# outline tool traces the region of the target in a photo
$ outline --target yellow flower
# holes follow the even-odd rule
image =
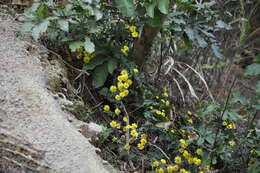
[[[174,165],[173,167],[173,171],[178,171],[179,167],[178,165]]]
[[[163,113],[162,111],[161,116],[165,117],[165,115],[166,115],[164,111]]]
[[[160,160],[162,164],[166,164],[166,160],[164,159],[162,159]]]
[[[138,150],[143,150],[144,149],[144,145],[141,143],[140,143],[136,146],[140,149]]]
[[[170,106],[170,102],[168,101],[166,101],[165,104],[167,107]]]
[[[121,96],[120,95],[116,95],[115,98],[117,100],[121,100]]]
[[[130,145],[128,144],[127,143],[124,147],[125,150],[129,150],[130,149]]]
[[[129,29],[131,32],[136,32],[136,26],[130,26]]]
[[[199,171],[199,173],[204,173],[204,171]]]
[[[138,32],[132,32],[131,34],[133,38],[139,37],[137,36],[139,35]]]
[[[121,74],[121,78],[123,81],[127,81],[128,77],[128,74],[123,74],[122,76]]]
[[[108,105],[106,105],[103,107],[104,111],[109,111],[110,110],[110,106]]]
[[[91,58],[87,56],[88,57],[84,57],[83,60],[84,63],[89,63],[91,59]]]
[[[128,75],[128,71],[127,70],[123,70],[119,73],[122,75]]]
[[[190,155],[187,150],[184,150],[183,155],[184,158],[188,159],[190,156]]]
[[[205,169],[208,171],[210,171],[212,169],[210,165],[206,165]]]
[[[157,168],[155,172],[158,173],[164,173],[164,169],[163,168],[159,168],[158,170]]]
[[[143,143],[145,145],[147,142],[148,141],[144,138],[143,137],[140,141],[142,145]]]
[[[202,165],[201,164],[201,160],[196,157],[194,158],[193,159],[193,163],[198,166]]]
[[[193,120],[191,119],[186,120],[189,122],[187,123],[193,124]]]
[[[118,82],[117,85],[119,90],[122,91],[124,88],[124,84],[122,82]]]
[[[236,144],[236,142],[232,140],[233,141],[229,141],[228,144],[231,146],[235,146]]]
[[[157,110],[156,113],[157,115],[161,115],[163,113],[161,111]]]
[[[229,125],[228,124],[228,122],[227,121],[223,121],[222,125],[225,126]]]
[[[175,163],[179,164],[180,162],[181,164],[181,157],[177,156],[174,158]]]
[[[120,124],[113,120],[110,122],[110,126],[113,128],[117,128],[120,129]]]
[[[121,113],[121,110],[118,108],[115,109],[115,114],[118,115]]]
[[[110,92],[116,92],[117,88],[117,87],[113,85],[111,86],[110,87]]]
[[[147,137],[147,134],[141,134],[141,138],[144,139],[148,138]]]
[[[134,67],[133,72],[138,73],[139,71],[136,67],[135,69]]]
[[[159,99],[159,96],[156,96],[156,99]]]
[[[168,93],[166,92],[165,91],[163,95],[166,97],[169,97]]]
[[[130,26],[127,24],[125,24],[124,27],[125,29],[129,29]]]
[[[133,123],[131,126],[131,128],[135,129],[139,126],[135,123]]]
[[[186,171],[183,167],[181,170],[180,168],[180,173],[190,173],[190,171]]]
[[[135,130],[131,130],[130,134],[132,135],[130,136],[137,137],[138,137],[138,132]]]
[[[125,45],[124,47],[123,45],[123,48],[121,50],[122,53],[125,54],[129,51],[129,47]]]
[[[125,82],[128,83],[130,85],[132,85],[133,81],[129,79]]]
[[[128,122],[128,118],[127,117],[123,117],[123,121],[126,122]]]
[[[187,114],[192,115],[192,112],[188,111]]]
[[[203,153],[202,149],[198,148],[196,151],[197,154],[200,155]]]
[[[128,83],[124,83],[124,87],[125,89],[129,88],[130,85]]]
[[[153,106],[150,106],[147,108],[152,109],[153,109]]]
[[[163,99],[161,99],[161,102],[165,103],[165,100]]]
[[[158,167],[160,163],[158,161],[154,161],[152,164],[153,167]]]
[[[187,142],[183,139],[181,139],[178,141],[182,144],[185,144]]]

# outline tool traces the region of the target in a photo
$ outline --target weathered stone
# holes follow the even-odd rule
[[[69,122],[67,113],[62,110],[59,102],[55,100],[51,91],[47,89],[47,84],[51,76],[55,76],[43,64],[45,63],[37,53],[31,54],[28,50],[28,42],[20,40],[15,34],[19,25],[11,18],[2,19],[0,14],[0,172],[9,173],[21,172],[58,173],[105,173],[110,172],[104,166],[101,159],[95,154],[95,149],[83,135]]]

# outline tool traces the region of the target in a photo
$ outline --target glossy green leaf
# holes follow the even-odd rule
[[[103,86],[107,78],[108,74],[107,64],[105,63],[101,65],[95,68],[95,69],[92,76],[92,84],[94,88],[98,88]]]
[[[79,48],[85,45],[84,44],[84,43],[80,41],[75,41],[77,42],[73,42],[69,44],[69,47],[72,52],[74,52]]]
[[[70,31],[69,30],[69,24],[68,20],[64,19],[62,20],[58,20],[58,24],[60,29],[66,32]]]
[[[92,70],[98,66],[104,63],[106,60],[104,57],[99,56],[95,57],[92,61],[91,59],[90,63],[84,65],[83,69],[86,70]]]
[[[95,51],[95,47],[94,43],[89,39],[91,38],[86,37],[85,39],[84,46],[85,50],[91,53],[93,53]]]
[[[117,63],[118,63],[116,59],[114,58],[109,61],[108,62],[108,72],[111,74],[113,74],[114,71],[117,67]]]
[[[116,1],[116,5],[118,9],[119,9],[122,14],[128,17],[130,17],[134,15],[135,11],[135,6],[133,2],[133,0],[116,0],[115,3]]]
[[[245,70],[245,73],[243,73],[247,76],[253,76],[260,75],[260,64],[252,64],[248,66],[247,66]]]
[[[168,14],[169,6],[170,3],[169,0],[159,0],[157,1],[158,5],[158,9],[159,9],[161,13],[166,14]]]
[[[35,26],[32,30],[32,35],[34,39],[34,40],[38,40],[42,34],[46,32],[50,23],[48,20],[44,20],[43,22],[38,25]]]

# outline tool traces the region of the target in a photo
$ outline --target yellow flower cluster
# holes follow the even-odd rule
[[[120,128],[120,124],[113,120],[110,122],[110,126],[113,128],[121,129]]]
[[[131,31],[131,35],[134,39],[135,38],[139,36],[139,33],[135,30],[137,29],[136,26],[130,26],[127,24],[125,24],[125,29],[129,29]]]
[[[222,125],[229,129],[236,129],[236,125],[233,123],[228,123],[227,121],[223,121]]]
[[[181,170],[180,168],[180,173],[190,173],[190,171],[188,171],[183,168]]]
[[[173,165],[168,165],[167,168],[168,173],[171,173],[179,170],[179,166],[177,165],[171,166]]]
[[[236,144],[236,142],[232,140],[227,143],[231,146],[235,146]]]
[[[125,56],[129,50],[129,47],[125,45],[124,47],[123,45],[123,49],[122,47],[121,51]]]
[[[174,159],[175,163],[180,164],[182,161],[180,156],[176,156]]]
[[[133,83],[131,79],[128,79],[129,75],[128,77],[128,71],[126,70],[122,70],[120,74],[117,78],[117,86],[112,85],[111,87],[110,85],[110,92],[114,93],[118,91],[120,91],[115,95],[115,99],[117,100],[120,100],[125,97],[129,94],[129,90],[128,89],[132,84]]]
[[[87,52],[89,51],[84,51],[84,48],[82,47],[78,48],[77,51],[78,53],[76,57],[79,59],[81,59],[82,58],[84,63],[88,63],[94,58],[95,58],[96,55],[93,53]]]
[[[137,147],[141,150],[143,150],[145,146],[145,145],[147,142],[147,135],[145,134],[141,134],[140,144],[139,142],[137,145]]]
[[[157,110],[155,113],[158,115],[162,116],[163,117],[167,116],[166,115],[165,110],[159,111],[161,110]]]
[[[130,149],[130,145],[128,144],[127,143],[124,147],[125,150],[129,150]]]
[[[181,145],[181,148],[185,149],[185,147],[186,149],[188,145],[184,139],[180,139],[179,141]]]

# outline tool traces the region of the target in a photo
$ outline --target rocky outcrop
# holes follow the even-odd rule
[[[83,135],[67,120],[68,114],[62,110],[59,102],[55,100],[51,91],[47,89],[52,77],[56,75],[46,65],[45,58],[37,51],[33,53],[27,49],[31,44],[16,37],[16,32],[19,25],[11,18],[0,14],[0,172],[9,173],[35,172],[44,173],[104,173],[111,172],[104,167],[103,162],[96,154],[95,149]]]

